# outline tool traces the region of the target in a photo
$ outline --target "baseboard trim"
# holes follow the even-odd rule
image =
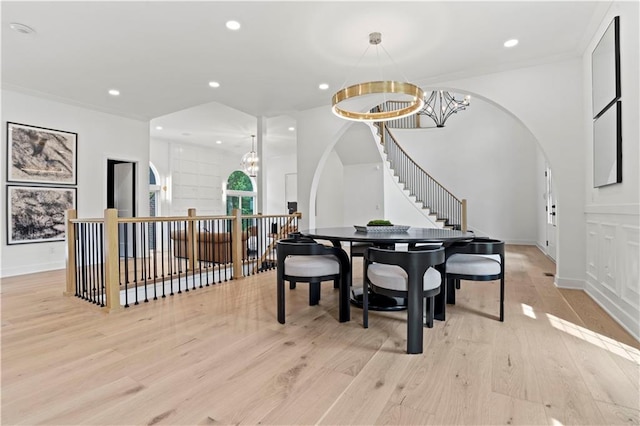
[[[535,245],[544,256],[545,256],[555,264],[556,264],[556,260],[552,257],[546,252],[546,248],[538,243],[535,243]]]
[[[637,340],[640,341],[640,318],[633,318],[631,314],[622,309],[613,301],[608,298],[591,283],[587,282],[584,290],[587,294],[593,300],[606,312],[622,327]],[[640,313],[636,314],[640,317]]]
[[[567,278],[563,278],[556,275],[554,283],[557,288],[569,289],[573,289],[584,290],[585,286],[584,280],[579,279]]]
[[[7,268],[5,267],[0,270],[0,278],[10,277],[35,273],[42,272],[57,270],[66,268],[65,261],[61,262],[53,262],[38,264],[34,264],[26,265],[19,267]]]
[[[519,245],[536,246],[538,245],[537,242],[530,240],[505,240],[505,244],[512,245]]]

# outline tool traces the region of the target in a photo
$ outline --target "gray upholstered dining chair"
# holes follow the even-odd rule
[[[445,260],[445,253],[443,248],[420,250],[398,251],[372,247],[365,250],[363,270],[364,281],[363,298],[363,326],[368,329],[368,290],[378,294],[406,299],[408,308],[407,329],[407,353],[422,353],[422,321],[424,317],[424,326],[431,328],[433,324],[434,297],[440,293],[442,278],[440,272],[433,267],[443,264]],[[410,293],[410,288],[419,288],[418,292],[420,296],[419,300],[412,300]],[[422,310],[418,307],[424,307],[424,316]]]
[[[279,323],[285,324],[285,301],[284,282],[288,281],[291,289],[295,289],[298,282],[309,282],[309,306],[316,305],[320,302],[320,283],[326,281],[334,281],[334,288],[347,287],[350,281],[350,274],[347,255],[341,248],[325,246],[316,242],[315,240],[297,235],[292,238],[284,239],[277,242],[277,315]]]
[[[470,242],[455,244],[447,249],[447,258],[445,267],[447,288],[446,299],[447,304],[455,304],[456,289],[460,289],[460,280],[475,281],[489,281],[500,280],[500,309],[499,320],[504,322],[504,292],[505,288],[504,277],[505,266],[504,257],[504,241],[481,237],[475,237]]]

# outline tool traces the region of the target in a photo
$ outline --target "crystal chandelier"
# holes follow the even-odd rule
[[[392,120],[402,118],[413,114],[419,111],[424,105],[424,93],[421,88],[409,82],[391,81],[370,81],[349,86],[340,90],[333,95],[332,100],[332,110],[334,114],[341,118],[354,121],[375,121],[375,122]],[[410,99],[408,106],[394,110],[361,112],[353,108],[345,107],[345,101],[362,100],[370,95],[380,95],[383,99],[383,103],[388,100],[386,96],[402,96]],[[381,45],[381,33],[377,32],[369,33],[369,43],[377,48],[379,45],[393,63],[395,63],[387,51]],[[365,55],[369,48],[368,46],[360,59]]]
[[[259,169],[259,159],[254,147],[255,135],[251,135],[252,141],[252,147],[251,151],[247,153],[242,157],[241,162],[241,166],[243,171],[251,177],[256,177]]]
[[[468,105],[469,107],[470,96],[468,95],[461,100],[457,100],[454,95],[446,91],[438,90],[440,91],[433,91],[427,100],[424,107],[417,113],[419,114],[428,116],[435,122],[437,127],[444,127],[446,120],[453,114],[461,110],[465,110]]]

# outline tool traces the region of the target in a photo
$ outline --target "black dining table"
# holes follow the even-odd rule
[[[421,228],[411,227],[405,231],[366,232],[360,231],[353,227],[332,227],[303,230],[299,232],[302,236],[330,241],[336,247],[342,247],[342,242],[349,242],[370,243],[376,246],[386,247],[397,244],[441,244],[445,249],[453,243],[472,239],[475,235],[470,232],[437,228]],[[422,289],[409,286],[408,291],[407,305],[408,337],[408,347],[419,346],[422,353],[422,334],[423,306]],[[435,299],[434,318],[440,320],[445,320],[446,292],[444,270],[440,269],[442,277],[441,290]],[[341,322],[350,321],[350,289],[341,287],[339,297],[339,316]]]

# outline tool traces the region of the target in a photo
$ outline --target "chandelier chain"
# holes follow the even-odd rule
[[[381,80],[364,82],[345,87],[348,77],[340,90],[332,96],[332,112],[341,118],[356,121],[386,121],[405,117],[416,113],[424,106],[424,93],[421,88],[409,82],[391,81],[386,81],[381,77]],[[359,107],[350,109],[344,105],[354,99],[365,99],[370,95],[380,96],[384,101],[378,104],[384,104],[389,95],[398,96],[411,99],[408,106],[394,110],[386,111],[375,110],[363,111]],[[368,35],[370,44],[359,59],[355,67],[356,69],[372,44],[378,46],[381,42],[381,33],[375,32]],[[380,64],[380,53],[376,47],[376,55],[381,76],[382,76],[382,68]],[[383,46],[384,51],[396,67],[398,66]]]

